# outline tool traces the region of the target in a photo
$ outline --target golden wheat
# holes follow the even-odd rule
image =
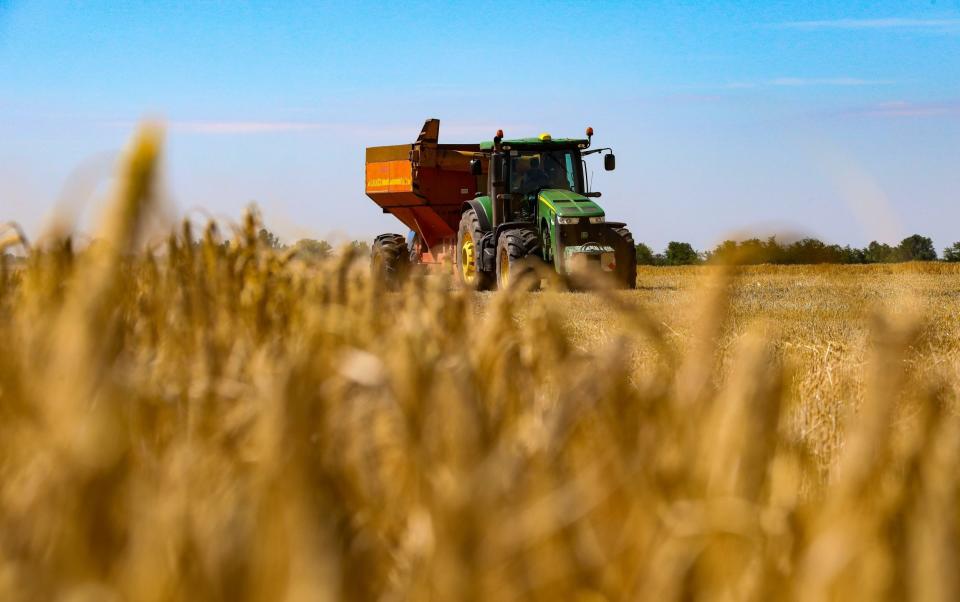
[[[955,414],[958,377],[957,271],[948,267],[641,269],[639,292],[468,294],[440,278],[416,276],[401,293],[386,293],[348,250],[332,261],[314,264],[258,245],[256,214],[249,212],[227,246],[211,224],[196,243],[189,224],[153,252],[142,252],[141,229],[153,199],[159,135],[148,128],[134,143],[95,245],[76,252],[62,235],[37,241],[23,264],[0,263],[0,599],[135,600],[691,600],[956,599],[960,432]]]

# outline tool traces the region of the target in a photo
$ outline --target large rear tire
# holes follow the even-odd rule
[[[525,290],[534,290],[539,287],[539,275],[535,267],[535,262],[541,262],[539,237],[533,230],[525,229],[513,229],[501,233],[497,246],[497,255],[496,272],[498,288],[502,290],[512,287],[521,288]]]
[[[398,290],[402,285],[409,271],[410,263],[410,257],[405,238],[399,234],[382,234],[377,236],[371,248],[371,268],[372,276],[381,280],[387,290]]]
[[[457,271],[460,282],[467,288],[480,291],[492,289],[493,277],[490,272],[485,272],[479,269],[479,255],[481,251],[479,244],[484,233],[480,225],[480,221],[474,209],[469,209],[462,214],[458,232],[456,260]]]
[[[625,249],[617,254],[617,279],[623,288],[628,289],[636,289],[637,285],[637,269],[636,246],[631,232],[625,227],[618,227],[613,229],[624,241],[623,248]],[[626,255],[622,259],[620,255]]]

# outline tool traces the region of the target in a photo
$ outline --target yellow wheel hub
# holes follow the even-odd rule
[[[500,259],[499,266],[500,284],[503,288],[509,286],[510,268],[510,262],[507,253],[502,253]]]
[[[473,284],[477,276],[476,268],[475,247],[473,239],[471,234],[465,233],[463,239],[461,246],[460,255],[461,270],[463,279],[467,284]]]

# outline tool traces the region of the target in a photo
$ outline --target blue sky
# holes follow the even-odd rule
[[[57,203],[95,210],[118,154],[139,120],[157,117],[168,126],[164,189],[181,214],[201,206],[214,215],[238,216],[247,202],[257,201],[271,226],[284,237],[367,237],[399,227],[362,194],[364,147],[413,141],[425,117],[441,118],[441,142],[474,142],[502,127],[508,135],[579,135],[588,124],[597,131],[596,142],[617,150],[618,170],[607,174],[596,161],[596,183],[609,216],[629,223],[637,238],[661,249],[669,240],[684,240],[704,249],[730,234],[792,232],[860,246],[874,239],[895,242],[914,231],[931,236],[939,248],[960,239],[960,0],[877,2],[691,2],[487,3],[97,2],[0,2],[0,221],[13,218],[35,234]]]

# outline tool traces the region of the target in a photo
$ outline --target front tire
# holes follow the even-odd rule
[[[534,231],[526,229],[515,229],[503,232],[498,240],[497,251],[497,263],[496,272],[498,288],[502,290],[512,287],[533,290],[539,287],[539,275],[533,263],[539,259],[540,245],[538,236]]]
[[[388,290],[398,290],[402,285],[410,268],[410,257],[405,238],[399,234],[384,234],[377,236],[371,249],[371,271],[374,278],[380,279]]]
[[[469,289],[481,291],[492,289],[493,279],[491,273],[480,270],[479,263],[479,255],[482,251],[479,243],[484,233],[481,228],[479,218],[474,209],[469,209],[462,214],[458,232],[456,262],[457,271],[460,282]]]
[[[628,289],[636,289],[637,285],[637,269],[636,246],[631,232],[625,227],[618,227],[613,229],[620,237],[623,241],[623,250],[617,255],[617,279],[623,288]],[[626,255],[622,259],[620,255]]]

